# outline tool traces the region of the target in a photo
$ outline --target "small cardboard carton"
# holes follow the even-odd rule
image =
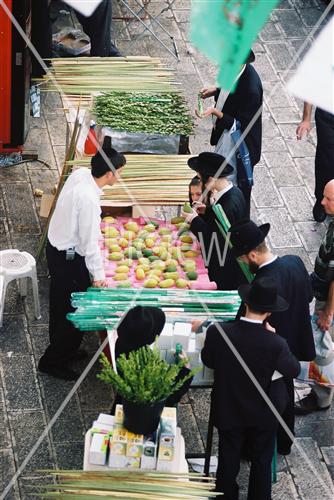
[[[89,457],[88,459],[90,464],[97,465],[105,465],[107,456],[109,437],[107,434],[94,433],[92,437],[91,443],[89,451]]]
[[[143,450],[143,445],[144,437],[143,435],[139,435],[128,432],[127,435],[127,446],[126,453],[127,457],[141,457]]]
[[[102,434],[106,434],[110,437],[112,436],[114,427],[100,422],[98,421],[94,421],[91,430],[91,434],[99,433]]]
[[[157,452],[158,430],[156,432],[148,436],[144,437],[143,447],[143,451],[141,459],[141,469],[153,470],[156,468],[157,460]]]
[[[140,468],[141,458],[139,457],[126,457],[126,467],[132,469],[138,469]]]
[[[124,419],[123,406],[124,405],[117,404],[116,406],[114,419],[114,423],[117,424],[123,424]]]
[[[98,423],[105,424],[109,426],[113,426],[115,422],[115,417],[112,415],[101,413],[100,413],[98,418],[97,421]]]

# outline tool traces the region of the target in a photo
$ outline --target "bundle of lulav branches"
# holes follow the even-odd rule
[[[96,97],[94,103],[94,113],[96,116],[97,124],[101,126],[108,126],[116,130],[131,132],[158,133],[166,135],[182,135],[189,136],[193,128],[193,123],[186,105],[181,95],[176,93],[162,94],[145,94],[122,92],[110,92]]]
[[[186,380],[193,376],[196,370],[190,372],[180,380],[176,380],[181,370],[187,362],[181,361],[176,364],[169,364],[162,359],[159,351],[156,346],[152,349],[148,346],[144,346],[137,350],[129,353],[127,358],[124,353],[118,358],[117,363],[118,374],[115,372],[105,355],[101,355],[102,372],[96,376],[101,380],[112,385],[120,395],[129,401],[136,403],[149,403],[162,401],[182,387]]]

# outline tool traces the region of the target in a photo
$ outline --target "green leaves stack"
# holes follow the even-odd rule
[[[128,358],[123,354],[118,358],[117,363],[118,374],[116,374],[108,360],[104,354],[101,355],[102,372],[96,376],[106,383],[111,384],[122,397],[127,400],[136,403],[151,403],[161,401],[165,399],[179,389],[196,371],[190,372],[180,380],[176,380],[181,370],[185,364],[185,361],[170,365],[161,359],[159,351],[155,346],[152,350],[149,346],[145,346],[135,351],[130,352]]]
[[[110,92],[96,97],[94,103],[94,112],[98,125],[103,126],[108,126],[114,129],[128,132],[157,133],[165,135],[183,135],[188,136],[192,133],[193,127],[193,122],[182,96],[176,93],[159,95],[141,94],[121,92]]]

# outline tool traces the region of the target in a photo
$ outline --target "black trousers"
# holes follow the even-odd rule
[[[236,480],[240,467],[241,450],[246,444],[249,455],[251,466],[249,480],[247,500],[271,500],[271,463],[274,452],[276,428],[264,429],[250,427],[226,430],[218,429],[219,439],[218,467],[216,477],[216,490],[224,493],[223,500],[238,500],[239,496],[239,488]]]
[[[90,17],[86,17],[76,11],[76,15],[83,28],[83,31],[90,37],[91,45],[91,56],[98,56],[105,57],[119,55],[117,48],[111,43],[112,6],[112,0],[103,0]]]
[[[315,162],[315,196],[318,202],[322,201],[324,187],[328,181],[334,178],[334,115],[332,114],[317,108],[315,115],[317,138],[317,144]]]
[[[281,415],[284,421],[292,433],[294,435],[295,418],[294,409],[294,383],[293,379],[283,377],[284,382],[288,393],[288,402],[285,409]],[[285,431],[282,426],[279,426],[277,434],[277,446],[278,450],[286,450],[290,448],[292,444],[291,440]]]
[[[46,249],[46,253],[49,271],[51,278],[50,287],[49,332],[50,344],[41,359],[42,364],[46,363],[53,366],[62,366],[68,362],[78,349],[82,340],[83,333],[74,327],[72,323],[66,319],[67,313],[75,311],[71,304],[71,293],[77,291],[85,291],[91,284],[89,273],[86,267],[84,258],[76,253],[74,260],[66,260],[66,251],[59,251],[48,242]]]

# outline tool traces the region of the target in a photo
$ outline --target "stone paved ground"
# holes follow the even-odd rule
[[[312,221],[311,211],[313,199],[313,170],[315,147],[315,133],[301,143],[296,143],[295,132],[302,105],[284,91],[285,71],[295,69],[295,64],[290,68],[291,62],[325,8],[321,0],[283,0],[273,13],[254,46],[257,58],[255,65],[262,79],[265,92],[263,153],[261,162],[255,169],[255,186],[253,192],[253,215],[256,220],[271,223],[270,242],[277,254],[293,253],[300,255],[310,270],[325,227]],[[38,269],[42,316],[40,322],[34,319],[31,299],[22,302],[14,285],[9,288],[6,299],[4,325],[0,332],[0,492],[4,489],[70,390],[73,385],[36,373],[37,362],[47,343],[48,303],[48,282],[46,268],[43,262]],[[38,217],[39,200],[33,197],[33,189],[37,187],[49,192],[57,179],[57,168],[61,167],[64,156],[65,122],[58,95],[50,94],[44,101],[42,119],[33,119],[26,145],[26,149],[38,149],[39,157],[50,165],[50,170],[35,162],[0,170],[0,248],[18,248],[35,254],[43,220]],[[30,487],[42,480],[35,470],[41,468],[82,468],[83,436],[98,413],[110,410],[112,394],[96,379],[95,367],[70,401],[33,457],[24,468],[14,489],[7,495],[6,499],[32,498]],[[279,480],[273,491],[273,499],[328,499],[334,496],[328,492],[330,475],[334,476],[334,409],[297,420],[298,445],[287,459],[279,458]],[[118,46],[126,54],[147,54],[161,57],[175,68],[191,108],[195,108],[197,91],[205,84],[214,83],[215,70],[204,57],[190,46],[188,33],[189,25],[190,0],[178,0],[161,17],[161,22],[172,34],[177,44],[181,60],[177,63],[150,35],[137,38],[142,26],[132,22],[129,31],[123,21],[115,21],[113,27]],[[209,391],[191,391],[179,407],[179,416],[188,451],[203,450],[207,422]],[[210,121],[198,122],[195,136],[191,138],[191,149],[194,154],[209,148]],[[155,14],[167,6],[166,1],[152,0],[150,11]],[[92,354],[99,343],[94,335],[86,336],[85,343]],[[56,20],[55,29],[73,21],[72,17],[63,13]],[[243,465],[240,477],[244,499],[247,468]],[[114,16],[127,12],[114,0]],[[170,41],[166,35],[157,30],[168,45]],[[304,449],[309,460],[308,465],[302,453]],[[129,4],[137,7],[133,0]]]

